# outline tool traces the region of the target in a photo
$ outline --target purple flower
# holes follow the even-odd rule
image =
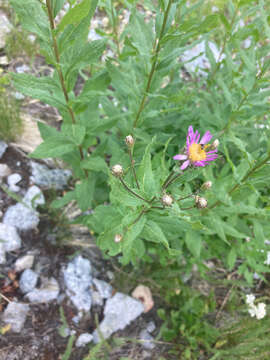
[[[217,148],[213,145],[207,144],[212,138],[211,132],[207,131],[200,140],[200,135],[197,130],[194,133],[193,127],[189,125],[186,145],[186,149],[185,154],[178,154],[173,157],[174,160],[185,160],[179,169],[183,170],[189,166],[192,165],[197,167],[198,166],[204,167],[206,165],[211,161],[215,160],[219,156],[215,153],[217,152]],[[208,147],[210,151],[206,151]]]

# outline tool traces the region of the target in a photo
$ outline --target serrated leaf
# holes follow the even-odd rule
[[[155,222],[151,220],[147,220],[143,233],[143,237],[145,237],[147,241],[156,242],[154,243],[159,243],[165,246],[168,251],[170,250],[168,241],[162,230],[159,225]]]
[[[92,14],[93,15],[98,2],[98,0],[82,0],[82,1],[69,10],[64,16],[61,21],[57,28],[57,31],[63,31],[66,26],[70,24],[77,24],[81,22],[86,16],[88,16],[90,9]]]
[[[59,209],[61,208],[73,200],[77,199],[76,198],[76,196],[75,191],[67,191],[61,198],[53,200],[53,201],[50,205],[51,208],[55,209]]]
[[[202,241],[201,237],[199,233],[191,230],[188,230],[185,237],[185,242],[187,247],[192,254],[193,256],[198,257],[200,256],[202,245]]]
[[[61,157],[60,156],[68,153],[74,151],[74,147],[75,145],[69,142],[68,139],[58,136],[57,137],[53,137],[49,138],[41,144],[31,153],[31,157],[36,158],[37,158]]]
[[[136,223],[129,226],[128,230],[125,232],[124,237],[122,241],[122,249],[125,262],[126,263],[128,263],[131,259],[132,253],[136,248],[137,244],[136,242],[144,227],[145,226],[146,218],[143,214]]]
[[[102,157],[98,156],[90,155],[88,158],[84,159],[81,163],[81,167],[84,169],[91,170],[96,172],[100,172],[100,171],[106,174],[108,173],[108,167],[105,161]]]
[[[91,208],[94,195],[95,185],[95,180],[97,180],[93,177],[87,177],[89,178],[85,179],[80,183],[76,184],[75,190],[77,203],[82,211],[86,211],[87,209]]]

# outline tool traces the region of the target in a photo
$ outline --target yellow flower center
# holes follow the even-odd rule
[[[189,148],[189,152],[188,156],[190,161],[193,162],[201,161],[206,159],[206,154],[205,149],[210,146],[208,145],[204,145],[204,146],[200,144],[195,143],[191,144]]]

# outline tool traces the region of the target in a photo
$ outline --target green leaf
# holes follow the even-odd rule
[[[93,177],[87,177],[89,178],[85,179],[80,183],[76,184],[75,192],[76,194],[76,199],[79,206],[82,211],[86,211],[87,209],[91,208],[94,195],[95,185],[95,178]]]
[[[81,163],[81,167],[84,169],[91,170],[96,172],[100,172],[100,171],[106,174],[108,173],[108,167],[105,161],[102,157],[98,156],[90,155],[88,158],[84,159]]]
[[[145,225],[146,219],[146,218],[143,214],[136,223],[131,225],[130,226],[124,235],[124,237],[122,241],[122,248],[124,259],[124,263],[128,263],[131,259],[132,255],[132,252],[136,252],[137,242],[138,238],[142,231]]]
[[[73,200],[77,199],[76,198],[76,196],[75,191],[69,191],[65,193],[65,195],[58,199],[53,200],[53,201],[50,205],[51,208],[55,209],[59,209],[61,208]]]
[[[91,16],[93,16],[96,7],[98,2],[98,0],[83,0],[78,4],[76,5],[68,11],[62,19],[60,23],[57,28],[57,31],[63,31],[66,26],[70,24],[77,24],[81,22],[84,18],[88,16],[88,15],[91,10]]]
[[[151,152],[150,152],[152,144],[155,140],[155,138],[153,138],[151,143],[146,147],[144,155],[139,167],[137,174],[138,180],[141,186],[143,191],[147,196],[149,198],[155,195],[157,195],[157,186],[152,170],[151,156]]]
[[[41,77],[37,78],[31,75],[27,74],[18,74],[12,73],[12,82],[17,90],[25,95],[38,99],[48,104],[57,108],[61,111],[66,109],[66,104],[64,96],[62,91],[59,85],[54,78],[46,77]]]
[[[37,147],[31,154],[30,156],[34,158],[40,158],[59,157],[67,153],[71,152],[75,149],[75,145],[73,144],[67,139],[63,137],[59,136],[55,137],[48,138],[45,142],[44,142]]]
[[[229,268],[229,270],[232,270],[235,264],[237,257],[237,255],[235,247],[232,247],[228,255],[227,261]]]
[[[84,126],[76,124],[63,124],[61,130],[63,134],[64,135],[65,135],[77,145],[81,145],[85,137],[86,133],[86,129]]]
[[[65,0],[51,0],[52,2],[52,6],[54,18],[56,17],[56,16],[62,8],[64,4],[67,1]]]
[[[192,254],[193,256],[198,257],[200,256],[202,246],[202,242],[201,235],[196,231],[188,230],[185,237],[185,242],[187,247]]]
[[[168,241],[162,230],[159,225],[155,222],[151,220],[147,220],[143,233],[143,237],[148,241],[163,244],[169,252],[169,250],[170,250]]]
[[[48,17],[42,6],[41,2],[34,0],[10,0],[11,5],[13,6],[19,18],[21,24],[22,24],[23,28],[37,35],[45,41],[49,43],[50,39],[50,30]]]

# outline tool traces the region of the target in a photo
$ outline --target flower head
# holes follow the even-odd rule
[[[197,130],[194,133],[193,127],[189,125],[186,145],[186,149],[185,154],[178,154],[173,157],[174,160],[185,160],[183,164],[181,165],[180,169],[183,170],[191,165],[196,166],[204,167],[206,165],[211,161],[215,160],[219,156],[215,154],[217,151],[217,147],[212,148],[210,144],[206,144],[211,140],[212,136],[208,130],[200,140],[200,135]],[[206,151],[208,147],[210,151]]]

